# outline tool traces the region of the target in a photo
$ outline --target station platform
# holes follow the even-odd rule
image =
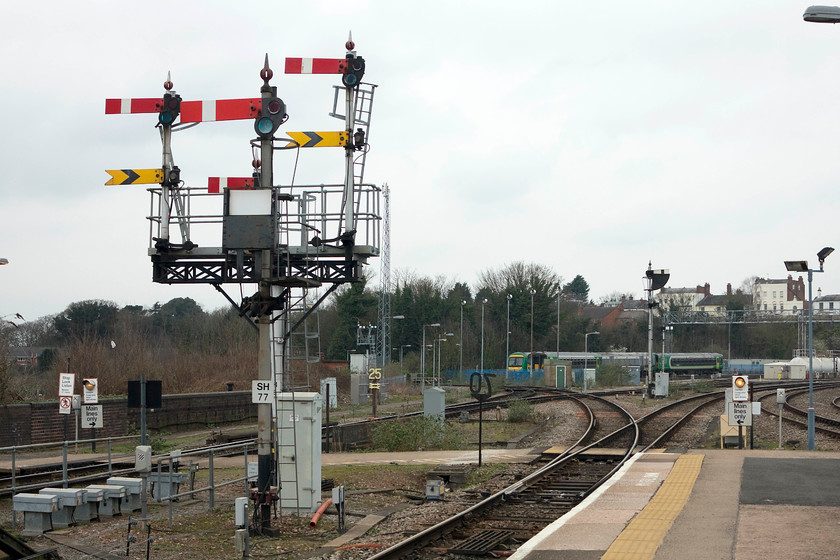
[[[705,560],[834,559],[840,556],[840,453],[773,450],[693,450],[687,453],[648,453],[635,456],[619,473],[568,514],[547,527],[537,536],[521,546],[510,558],[516,560],[620,559],[625,560]]]

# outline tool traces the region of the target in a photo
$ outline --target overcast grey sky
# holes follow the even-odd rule
[[[276,84],[291,117],[284,130],[339,130],[341,123],[329,117],[335,76],[284,76],[284,57],[342,57],[349,29],[367,65],[365,80],[377,84],[365,180],[391,186],[391,269],[476,284],[478,273],[517,261],[545,263],[568,281],[579,273],[589,282],[593,300],[616,291],[643,295],[642,275],[648,264],[671,270],[671,288],[710,283],[714,294],[751,276],[786,277],[783,260],[810,259],[825,245],[840,246],[837,223],[840,212],[840,27],[802,22],[807,3],[766,0],[710,0],[702,2],[429,1],[411,4],[393,0],[338,2],[140,2],[34,0],[27,3],[4,3],[0,13],[3,111],[0,254],[12,263],[0,269],[0,314],[21,313],[29,320],[61,311],[71,302],[94,298],[147,306],[176,297],[192,297],[209,311],[227,304],[211,287],[153,285],[147,252],[149,199],[144,187],[105,187],[106,169],[158,167],[161,155],[154,115],[104,115],[105,98],[159,96],[168,70],[183,99],[202,100],[258,97],[264,55],[269,54]],[[203,124],[174,136],[173,153],[188,185],[203,185],[207,177],[250,174],[252,121]],[[295,182],[341,182],[343,158],[339,151],[302,152]],[[840,256],[833,256],[813,287],[840,294]],[[288,182],[294,161],[284,154],[275,160],[277,182]]]

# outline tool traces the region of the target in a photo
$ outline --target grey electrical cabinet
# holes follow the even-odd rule
[[[289,392],[277,394],[277,430],[278,482],[281,512],[288,513],[313,512],[319,507],[321,499],[321,442],[323,399],[318,392]]]

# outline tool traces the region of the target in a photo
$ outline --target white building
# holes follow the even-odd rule
[[[711,295],[710,286],[707,282],[704,286],[697,286],[694,288],[662,288],[656,296],[659,303],[665,311],[679,311],[692,312],[697,311],[697,307],[700,301]]]
[[[803,309],[807,309],[807,302],[805,290],[805,283],[801,275],[795,281],[790,274],[786,279],[769,279],[757,278],[753,286],[753,301],[756,310],[760,311],[778,313],[797,314]]]
[[[821,290],[818,290],[817,297],[814,298],[814,314],[840,314],[840,295],[835,294],[822,296]]]

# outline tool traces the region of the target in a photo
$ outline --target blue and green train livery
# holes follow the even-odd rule
[[[541,373],[547,360],[554,360],[571,363],[572,371],[577,375],[582,373],[584,368],[598,368],[604,363],[616,364],[644,373],[647,368],[647,352],[600,352],[596,353],[570,352],[514,352],[508,358],[507,369],[510,375],[518,372],[532,374],[536,372]],[[705,374],[712,375],[719,374],[723,369],[723,355],[716,353],[654,353],[653,358],[653,372],[663,371],[674,374]]]

